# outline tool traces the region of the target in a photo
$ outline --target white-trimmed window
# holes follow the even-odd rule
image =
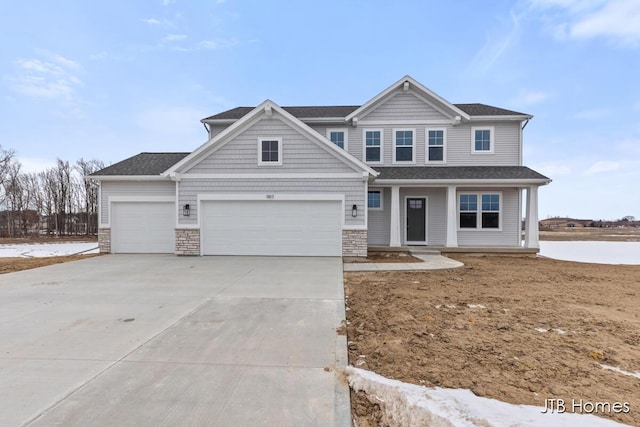
[[[472,127],[471,132],[472,139],[471,144],[472,153],[481,154],[487,154],[494,153],[494,127]]]
[[[394,129],[393,132],[393,163],[415,163],[415,129]]]
[[[383,164],[383,131],[380,129],[363,129],[364,149],[364,156],[365,162],[370,163]]]
[[[383,210],[383,190],[368,190],[367,199],[367,205],[369,210]]]
[[[337,146],[347,151],[347,129],[327,129],[327,138],[333,143]]]
[[[267,137],[258,138],[258,165],[282,165],[282,138]]]
[[[444,128],[432,129],[428,128],[425,130],[426,142],[426,146],[425,163],[446,163],[446,129]]]
[[[459,196],[458,212],[459,220],[459,228],[464,229],[501,230],[501,193],[461,193]]]

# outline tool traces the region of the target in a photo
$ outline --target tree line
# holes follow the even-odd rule
[[[41,172],[25,172],[14,151],[0,147],[0,237],[25,237],[37,235],[96,235],[98,227],[98,183],[84,177],[104,167],[103,162],[98,160],[85,160],[81,158],[74,163],[58,159],[56,165]]]

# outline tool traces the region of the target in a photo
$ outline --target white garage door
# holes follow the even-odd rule
[[[175,204],[164,202],[113,202],[112,207],[112,241],[112,253],[175,253]]]
[[[338,201],[305,201],[262,200],[258,201],[202,201],[202,221],[201,226],[203,255],[261,255],[284,256],[341,256],[342,240],[342,204]]]

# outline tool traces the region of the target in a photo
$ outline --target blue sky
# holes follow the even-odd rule
[[[92,2],[63,0],[1,1],[0,30],[0,114],[2,118],[1,146],[15,150],[26,171],[37,171],[52,165],[58,157],[72,161],[81,157],[113,163],[143,151],[191,151],[207,139],[199,119],[232,107],[256,105],[268,97],[280,105],[334,105],[363,103],[407,73],[453,103],[481,102],[535,115],[525,130],[525,164],[551,177],[555,181],[540,191],[540,217],[565,215],[597,219],[640,215],[640,82],[640,0],[403,1],[321,1],[165,0]]]

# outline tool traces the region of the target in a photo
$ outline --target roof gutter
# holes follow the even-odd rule
[[[444,179],[376,179],[374,182],[375,185],[381,185],[392,186],[396,185],[409,186],[420,186],[441,187],[449,185],[472,187],[480,187],[489,185],[496,186],[516,187],[532,185],[540,186],[549,184],[552,180],[550,179],[535,179],[530,179]]]

